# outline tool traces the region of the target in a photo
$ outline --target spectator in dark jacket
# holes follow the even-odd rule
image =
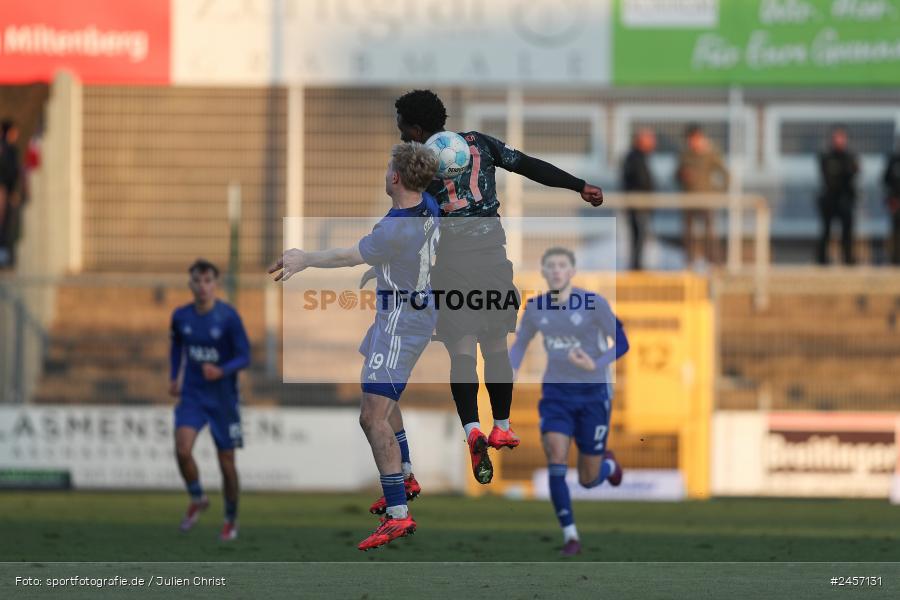
[[[818,262],[823,265],[828,263],[828,246],[830,239],[832,222],[836,216],[841,224],[841,242],[843,261],[847,264],[854,264],[853,235],[853,221],[856,199],[855,181],[859,170],[858,157],[849,150],[847,132],[845,126],[837,125],[831,131],[830,147],[819,158],[822,186],[819,202],[819,209],[822,222],[822,230],[817,253]]]
[[[19,189],[24,183],[22,175],[22,166],[18,148],[16,144],[18,140],[18,129],[12,120],[4,119],[0,124],[0,268],[12,266],[14,262],[14,252],[18,229],[19,210],[22,200]]]
[[[627,192],[637,192],[650,193],[656,190],[655,182],[648,163],[649,156],[656,149],[656,137],[654,131],[648,128],[641,128],[634,135],[631,148],[624,160],[622,168],[622,187]],[[629,209],[629,215],[631,230],[631,268],[640,271],[643,267],[642,254],[646,233],[651,214],[649,209]]]
[[[900,265],[900,144],[898,144],[897,150],[889,156],[883,177],[883,182],[886,189],[886,202],[892,221],[892,229],[890,237],[890,262],[895,265]]]

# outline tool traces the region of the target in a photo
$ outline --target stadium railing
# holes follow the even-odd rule
[[[900,388],[894,375],[900,367],[900,269],[861,267],[781,267],[772,271],[769,281],[770,302],[766,310],[759,311],[753,305],[754,282],[750,276],[716,277],[712,290],[717,313],[717,356],[719,371],[716,397],[718,409],[735,410],[895,411]]]
[[[725,193],[659,193],[645,194],[612,192],[604,195],[603,208],[613,210],[636,209],[671,209],[682,210],[695,209],[727,212],[728,229],[725,235],[727,252],[726,263],[728,272],[733,275],[751,272],[754,298],[757,308],[764,309],[768,302],[768,282],[771,263],[770,243],[771,227],[771,214],[768,201],[764,196],[753,194],[732,195]],[[546,207],[552,207],[556,215],[563,206],[581,208],[572,203],[571,192],[545,189],[530,189],[519,198],[514,197],[505,199],[507,203],[522,203],[524,210],[519,211],[526,216],[545,212]],[[744,263],[744,240],[748,233],[744,225],[744,212],[754,212],[753,230],[750,234],[753,240],[752,267]],[[510,244],[511,255],[517,246],[514,239]],[[516,263],[516,258],[512,255],[511,260]]]
[[[76,275],[43,276],[9,275],[0,279],[0,402],[63,402],[138,403],[166,397],[160,383],[166,375],[168,327],[171,310],[176,306],[190,301],[186,274],[111,274],[84,273]],[[281,309],[279,289],[261,275],[245,275],[241,280],[235,299],[254,347],[253,369],[266,393],[260,394],[264,402],[277,401],[281,398],[271,381],[280,382],[280,334]]]
[[[0,403],[23,403],[29,397],[47,352],[48,336],[45,325],[29,308],[14,280],[10,278],[2,278],[0,282],[0,383]]]

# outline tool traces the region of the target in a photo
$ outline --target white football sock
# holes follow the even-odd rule
[[[472,422],[464,425],[465,436],[466,436],[467,441],[470,434],[473,429],[481,429],[480,422]]]
[[[503,431],[508,431],[510,427],[509,419],[497,420],[496,418],[494,421],[494,425],[499,428]]]
[[[408,506],[404,504],[405,505],[400,505],[387,507],[386,512],[389,517],[394,518],[398,518],[402,519],[407,517],[409,513]]]
[[[575,540],[579,540],[579,538],[575,523],[564,527],[563,528],[564,543],[574,539]]]
[[[412,466],[410,462],[402,462],[401,465],[403,475],[406,480],[412,475]]]

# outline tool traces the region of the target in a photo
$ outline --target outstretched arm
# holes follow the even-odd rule
[[[336,268],[360,265],[364,262],[358,244],[351,247],[308,252],[296,248],[285,251],[282,257],[267,270],[271,274],[277,273],[274,281],[285,281],[295,274],[311,267],[322,268]]]
[[[503,144],[500,140],[487,136],[483,136],[489,148],[496,165],[546,186],[558,188],[569,189],[580,193],[583,199],[595,206],[600,206],[603,201],[603,193],[599,187],[588,184],[583,180],[578,178],[547,162],[530,156]]]
[[[527,155],[522,154],[516,169],[511,170],[538,183],[551,187],[570,189],[580,193],[583,199],[595,206],[600,206],[603,201],[603,194],[601,188],[588,184],[583,180],[579,179],[547,162]]]

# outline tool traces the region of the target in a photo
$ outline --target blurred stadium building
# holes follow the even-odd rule
[[[880,176],[900,134],[900,2],[885,0],[878,16],[835,1],[642,0],[416,3],[352,1],[100,0],[63,6],[45,0],[0,0],[0,113],[21,123],[22,142],[41,134],[41,165],[32,174],[16,270],[0,274],[0,432],[0,468],[72,468],[75,486],[178,486],[175,467],[157,474],[91,476],[77,453],[101,442],[105,426],[122,445],[139,438],[133,416],[169,423],[165,379],[168,317],[173,307],[188,300],[183,269],[198,255],[228,266],[255,355],[242,385],[255,434],[282,455],[330,447],[309,436],[313,414],[338,428],[355,428],[356,385],[281,383],[281,294],[262,273],[285,245],[351,242],[351,231],[282,228],[283,217],[368,217],[383,212],[383,170],[388,150],[398,139],[393,101],[405,89],[430,86],[445,100],[453,131],[479,129],[605,188],[610,214],[623,217],[631,198],[620,193],[620,163],[637,128],[652,127],[660,142],[650,164],[660,191],[646,200],[655,210],[645,273],[627,272],[628,226],[619,227],[616,308],[633,340],[631,353],[619,364],[611,443],[631,473],[648,472],[646,496],[773,495],[888,496],[900,446],[900,335],[900,276],[885,264],[889,225]],[[680,249],[682,207],[674,176],[685,126],[699,122],[725,156],[732,175],[728,190],[713,197],[726,265],[692,273]],[[812,267],[819,228],[817,156],[834,122],[844,123],[861,163],[855,241],[861,266]],[[412,410],[410,439],[438,487],[461,490],[468,484],[451,401],[444,386],[426,386],[403,400]],[[537,386],[519,386],[513,419],[528,443],[500,460],[499,491],[530,494],[535,471],[545,464],[537,436]],[[578,198],[499,174],[504,216],[579,216],[586,210]],[[249,486],[303,489],[315,482],[337,490],[372,483],[350,468],[342,481],[266,471],[264,466]],[[536,248],[512,242],[510,250],[522,282],[538,281]],[[240,202],[239,253],[229,234],[229,191]],[[364,446],[335,448],[340,464],[369,464]],[[170,453],[170,439],[161,434],[152,443]],[[442,457],[460,455],[449,476]],[[440,444],[424,443],[436,429]]]

